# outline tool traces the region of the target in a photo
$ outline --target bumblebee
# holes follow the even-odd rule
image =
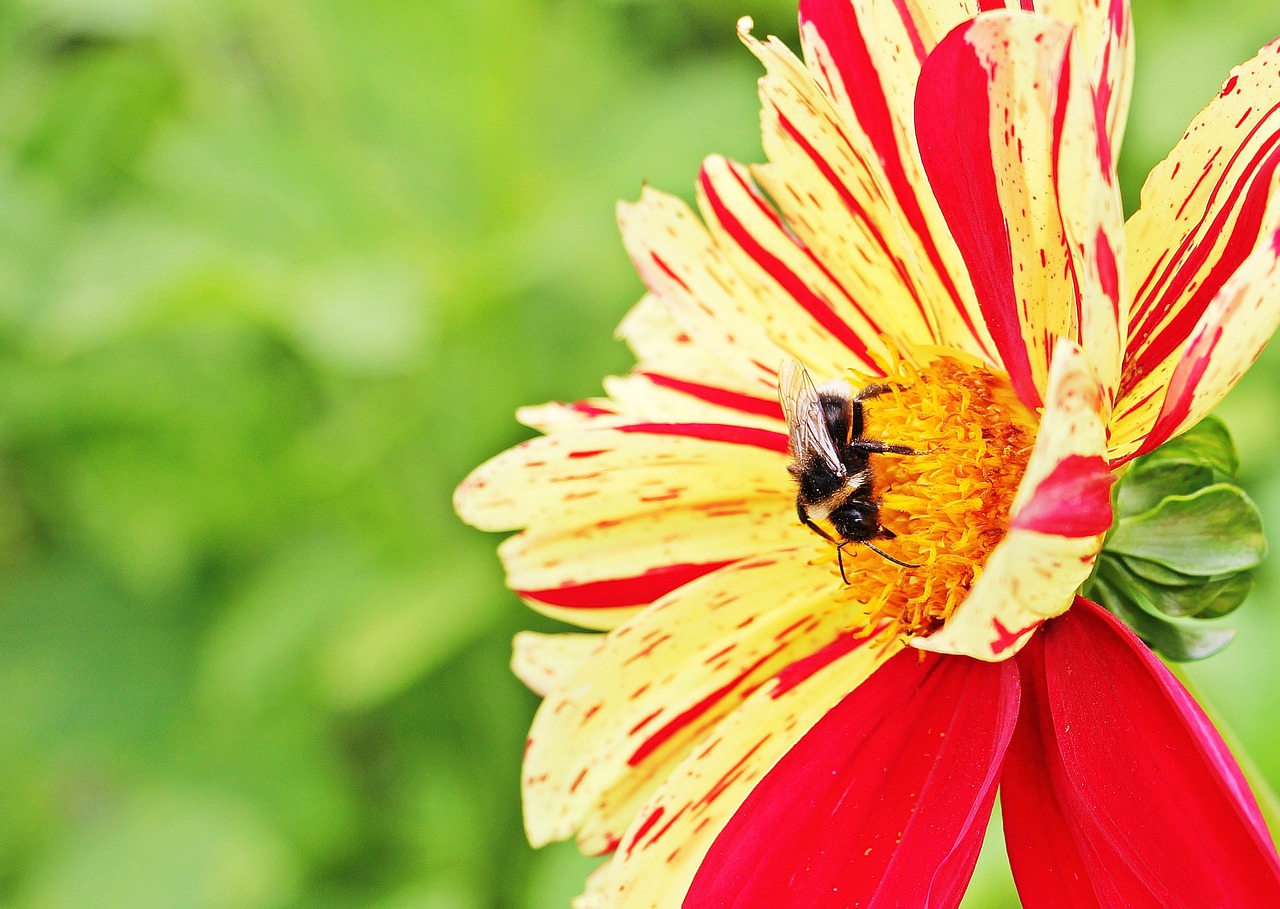
[[[836,546],[842,579],[848,583],[843,564],[843,549],[850,544],[863,545],[894,564],[909,568],[921,567],[890,556],[871,541],[894,538],[896,534],[881,525],[869,459],[871,454],[918,454],[913,448],[866,438],[863,402],[890,391],[888,384],[870,384],[854,394],[847,382],[835,380],[816,387],[805,368],[794,360],[784,365],[780,375],[779,396],[788,427],[791,454],[794,460],[788,469],[798,483],[796,502],[798,516],[802,523]],[[824,520],[834,529],[835,537],[815,522]]]

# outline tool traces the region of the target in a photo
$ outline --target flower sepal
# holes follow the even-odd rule
[[[1265,556],[1266,544],[1260,515],[1254,503],[1235,481],[1238,459],[1228,431],[1222,422],[1210,416],[1179,437],[1135,461],[1114,490],[1116,522],[1108,535],[1095,571],[1083,591],[1133,628],[1150,646],[1172,661],[1198,660],[1221,651],[1232,639],[1236,631],[1203,621],[1223,617],[1239,607],[1253,586],[1251,572]]]

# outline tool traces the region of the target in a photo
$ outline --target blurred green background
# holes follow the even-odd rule
[[[714,151],[758,161],[756,63],[733,36],[740,13],[795,45],[794,0],[2,0],[0,33],[0,909],[418,909],[564,907],[590,865],[566,845],[535,853],[524,844],[518,812],[517,761],[535,701],[506,671],[510,635],[521,627],[550,628],[503,590],[491,538],[458,525],[449,493],[470,467],[525,436],[511,417],[516,405],[596,393],[602,374],[626,370],[629,358],[610,332],[641,290],[615,236],[613,200],[636,197],[642,180],[688,196],[700,157]],[[1280,32],[1274,0],[1135,0],[1140,62],[1123,166],[1130,207],[1140,182],[1234,65]],[[1242,639],[1193,672],[1273,781],[1280,781],[1280,570],[1269,568],[1237,623]],[[1279,540],[1280,347],[1269,352],[1223,409],[1241,448],[1248,482]],[[1015,907],[996,846],[979,871],[967,907]]]

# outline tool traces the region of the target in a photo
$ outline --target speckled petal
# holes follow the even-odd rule
[[[513,674],[533,692],[544,697],[563,679],[583,664],[603,639],[603,635],[574,633],[546,634],[524,631],[514,637],[511,667]]]
[[[840,582],[828,572],[811,567],[816,545],[774,557],[747,560],[681,588],[608,635],[590,659],[556,685],[538,711],[528,740],[523,777],[526,828],[534,845],[569,837],[591,816],[604,817],[616,840],[633,818],[615,814],[618,804],[634,804],[633,791],[645,796],[690,749],[765,680],[837,639],[856,617],[833,596]]]
[[[756,692],[710,734],[670,775],[637,816],[611,860],[590,878],[587,893],[574,904],[580,909],[670,909],[680,904],[700,863],[714,839],[756,784],[799,738],[879,666],[902,649],[897,637],[882,645],[851,635],[786,670],[776,681]]]
[[[711,423],[629,423],[615,428],[584,432],[562,432],[528,441],[480,466],[455,493],[455,506],[463,519],[486,530],[526,529],[498,547],[508,573],[508,584],[538,610],[589,628],[608,628],[677,587],[739,559],[814,541],[794,517],[794,491],[785,468],[786,435],[757,428]]]
[[[913,191],[904,199],[896,194],[869,137],[837,109],[811,73],[779,40],[757,41],[740,25],[743,40],[767,68],[760,85],[764,147],[770,163],[752,168],[752,173],[778,207],[794,235],[840,291],[832,297],[841,303],[851,329],[874,344],[882,334],[901,344],[935,344],[945,341],[988,358],[990,350],[963,267],[935,209],[933,222],[941,231],[918,236],[924,216]],[[952,267],[943,266],[943,251],[948,249]],[[926,188],[923,203],[934,209]],[[963,282],[957,285],[952,273],[959,274]]]
[[[1140,208],[1127,222],[1129,292],[1134,301],[1124,375],[1113,428],[1114,457],[1130,456],[1154,424],[1163,406],[1163,393],[1183,356],[1187,342],[1217,296],[1254,251],[1268,244],[1280,221],[1275,189],[1280,176],[1280,42],[1275,42],[1234,70],[1219,93],[1196,118],[1169,156],[1151,172],[1142,190]]]
[[[1016,391],[1029,408],[1039,406],[1046,388],[1049,359],[1056,338],[1084,339],[1096,356],[1107,389],[1118,384],[1120,349],[1120,201],[1108,145],[1099,141],[1098,121],[1107,113],[1094,95],[1066,25],[1044,17],[1003,11],[984,14],[949,33],[924,63],[916,96],[916,124],[925,170],[966,263],[986,321]]]

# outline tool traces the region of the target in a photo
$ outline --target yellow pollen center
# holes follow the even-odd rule
[[[1037,420],[1016,396],[1007,376],[955,351],[934,351],[929,358],[919,351],[916,364],[896,355],[888,358],[885,377],[852,376],[855,389],[877,382],[890,385],[890,391],[864,401],[864,437],[913,448],[917,455],[873,454],[870,459],[882,525],[897,537],[873,541],[888,554],[919,567],[906,568],[895,565],[864,546],[849,545],[843,553],[848,584],[843,595],[865,609],[869,625],[889,621],[889,629],[912,635],[928,635],[937,629],[966,597],[992,550],[1008,531],[1010,509],[1035,441]]]

